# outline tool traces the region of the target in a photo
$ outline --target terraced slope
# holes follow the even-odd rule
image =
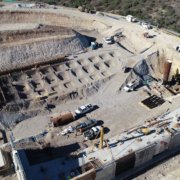
[[[23,30],[16,30],[0,31],[0,72],[2,72],[31,65],[45,62],[50,61],[54,59],[82,51],[83,51],[89,46],[89,42],[85,37],[71,29],[54,26],[46,26],[41,25],[41,26],[33,28],[35,29]],[[23,24],[14,24],[15,27]],[[28,26],[28,24],[25,25]]]

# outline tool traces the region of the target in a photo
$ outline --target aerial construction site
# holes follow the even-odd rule
[[[0,3],[0,131],[1,135],[0,156],[0,179],[9,180],[64,180],[72,179],[77,180],[134,179],[147,179],[151,180],[162,179],[178,179],[179,175],[180,149],[180,71],[180,41],[179,34],[147,24],[130,15],[126,17],[103,12],[86,13],[79,9],[68,8],[44,4],[16,3]]]

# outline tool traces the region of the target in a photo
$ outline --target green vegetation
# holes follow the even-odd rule
[[[118,14],[125,15],[125,16],[129,14],[133,15],[140,19],[145,20],[159,27],[163,27],[166,28],[171,29],[180,33],[180,12],[178,8],[180,6],[179,4],[179,0],[41,0],[41,2],[43,2],[51,4],[57,4],[69,7],[73,7],[76,8],[80,6],[85,6],[89,9],[93,10],[110,12]]]
[[[16,0],[0,0],[0,2],[16,2]]]

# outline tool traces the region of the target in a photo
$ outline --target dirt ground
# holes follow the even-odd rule
[[[170,159],[163,162],[157,166],[153,168],[136,178],[134,179],[137,180],[156,180],[160,179],[161,180],[171,180],[169,179],[178,180],[179,178],[179,171],[180,159],[180,155],[178,155]]]
[[[114,75],[110,79],[105,82],[100,84],[87,94],[83,93],[75,99],[70,100],[66,100],[61,103],[55,105],[55,108],[51,109],[51,112],[47,112],[36,117],[24,121],[16,125],[13,130],[13,133],[16,140],[36,135],[44,131],[45,129],[50,130],[50,116],[55,113],[59,113],[65,111],[70,111],[74,112],[79,106],[89,103],[100,107],[87,115],[88,118],[94,118],[102,122],[105,129],[105,138],[107,139],[120,133],[124,130],[133,126],[135,126],[147,120],[162,114],[168,109],[173,110],[179,107],[180,97],[178,96],[173,98],[171,102],[167,101],[163,104],[151,110],[141,104],[141,101],[149,97],[142,87],[136,91],[131,92],[119,91],[119,89],[127,78],[128,74],[123,72],[122,69],[124,66],[133,67],[136,63],[155,51],[165,49],[167,54],[167,58],[173,59],[173,70],[180,66],[177,60],[179,55],[174,51],[173,47],[178,41],[177,37],[163,33],[161,30],[147,30],[156,37],[152,39],[146,39],[141,36],[143,32],[148,31],[136,24],[130,23],[118,16],[112,15],[112,17],[116,17],[116,19],[104,16],[102,17],[84,14],[84,17],[89,20],[96,19],[96,26],[101,26],[102,32],[98,33],[98,29],[89,31],[81,30],[81,34],[95,37],[99,43],[103,43],[103,47],[95,51],[88,49],[86,53],[71,56],[72,61],[83,60],[87,60],[87,57],[92,56],[95,61],[102,53],[105,57],[104,60],[117,61],[114,68],[110,68],[106,72]],[[141,180],[146,179],[150,180],[163,179],[178,179],[179,171],[180,156],[178,155],[134,179]],[[46,141],[50,142],[51,146],[58,146],[75,142],[79,142],[81,144],[81,148],[85,148],[86,146],[90,146],[94,143],[89,141],[90,142],[83,143],[84,139],[82,135],[76,136],[72,133],[68,138],[67,136],[63,137],[60,133],[63,129],[69,126],[75,126],[80,122],[84,121],[85,117],[63,127],[52,130],[48,135]],[[111,35],[117,31],[122,31],[126,38],[121,41],[122,45],[127,48],[126,50],[116,44],[108,45],[103,41],[103,37]],[[57,13],[59,13],[59,8],[62,12],[60,13],[67,15],[70,11],[70,9],[66,9],[59,7]],[[16,175],[10,175],[2,178],[6,180],[16,179]],[[80,18],[82,14],[73,9],[74,17]],[[115,57],[110,58],[107,54],[114,51]],[[83,78],[89,78],[90,74],[86,75],[83,74]],[[112,28],[103,29],[107,24]],[[90,65],[86,68],[91,70]],[[55,10],[49,9],[48,11],[57,11]],[[76,82],[73,78],[69,80]],[[95,72],[95,74],[99,74],[99,72]],[[104,25],[101,23],[107,23]],[[22,28],[24,30],[24,24]]]

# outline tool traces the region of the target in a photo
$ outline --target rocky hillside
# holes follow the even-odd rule
[[[63,36],[44,37],[38,38],[28,39],[25,41],[21,41],[13,43],[5,43],[0,46],[0,72],[8,71],[17,68],[25,67],[29,65],[33,65],[39,63],[50,61],[66,55],[70,55],[76,53],[84,51],[88,46],[89,45],[88,41],[85,37],[78,33],[74,32],[74,34],[61,37]]]
[[[41,2],[45,2],[51,4],[58,4],[70,7],[76,7],[85,5],[88,9],[102,11],[110,12],[118,14],[125,15],[131,14],[143,20],[146,20],[150,22],[155,25],[166,28],[176,31],[180,33],[180,1],[178,0],[40,0]]]

